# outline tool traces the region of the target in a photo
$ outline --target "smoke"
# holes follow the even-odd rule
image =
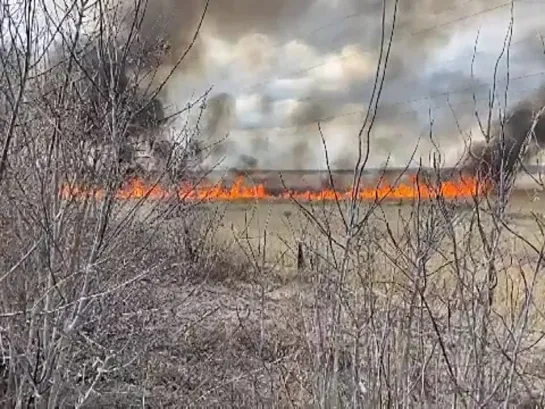
[[[545,105],[545,88],[542,88],[531,98],[522,102],[502,121],[497,121],[492,127],[488,141],[481,141],[470,147],[465,166],[476,173],[481,173],[497,181],[512,174],[517,164],[526,162],[541,149],[545,148],[545,118],[540,111]]]
[[[285,24],[296,23],[298,16],[303,15],[314,2],[313,0],[280,0],[272,2],[266,1],[240,0],[223,1],[211,0],[206,10],[206,0],[150,0],[145,3],[145,9],[136,11],[141,18],[139,34],[144,43],[149,44],[164,42],[168,45],[170,52],[164,63],[173,64],[192,42],[203,15],[206,21],[200,32],[205,36],[213,36],[233,43],[249,34],[257,33],[261,35],[255,43],[245,38],[238,46],[244,49],[248,65],[259,64],[263,47],[267,47],[267,36],[285,29]],[[207,44],[198,40],[186,60],[183,69],[203,69]],[[127,0],[123,5],[130,10],[133,3]],[[128,13],[127,23],[132,24],[133,14]]]
[[[198,36],[191,49],[159,98],[173,112],[183,108],[191,98],[212,86],[204,114],[195,108],[173,125],[175,129],[192,124],[198,131],[194,137],[201,146],[213,146],[205,166],[211,166],[220,160],[225,167],[246,167],[307,169],[325,167],[324,147],[315,122],[323,121],[323,133],[333,167],[346,167],[355,163],[358,149],[357,135],[368,109],[367,103],[372,93],[382,35],[388,36],[393,23],[394,0],[278,0],[211,0]],[[418,0],[398,3],[394,41],[391,51],[381,105],[370,136],[370,166],[380,166],[388,159],[391,166],[404,166],[417,146],[416,155],[425,156],[427,151],[438,144],[447,152],[459,146],[466,131],[474,128],[475,111],[489,108],[482,96],[488,96],[495,60],[500,50],[511,15],[510,4],[496,0],[449,2],[445,0]],[[168,72],[193,41],[194,36],[205,9],[205,0],[148,0],[138,38],[146,44],[163,44],[168,51],[161,61],[163,72]],[[537,6],[522,3],[515,6],[515,17],[526,24],[518,24],[515,39],[522,38],[511,53],[511,70],[542,69],[543,63],[538,42],[532,42],[532,30],[539,29]],[[471,66],[471,56],[476,36],[480,32],[477,63]],[[528,88],[530,80],[511,81],[511,88]],[[485,156],[491,156],[494,149],[476,147]],[[432,130],[438,139],[432,144],[427,138]],[[505,62],[498,72],[498,79],[505,75]],[[460,93],[446,93],[454,89],[470,90]],[[452,55],[461,56],[457,61],[448,61]],[[383,12],[386,30],[383,34]],[[165,76],[157,76],[157,83]]]

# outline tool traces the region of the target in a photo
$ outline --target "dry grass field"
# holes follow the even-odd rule
[[[362,204],[359,217],[367,220],[349,240],[336,204],[307,204],[308,216],[293,202],[211,203],[196,216],[184,219],[184,226],[207,226],[216,256],[221,252],[222,265],[214,264],[204,279],[168,273],[171,281],[159,280],[156,290],[165,298],[158,310],[168,310],[161,332],[169,340],[160,351],[148,351],[147,360],[154,363],[148,378],[150,396],[168,406],[221,407],[467,407],[542,407],[542,392],[545,387],[544,301],[545,281],[542,260],[545,232],[544,195],[520,191],[513,194],[504,212],[499,212],[497,203],[442,203],[438,202]],[[205,268],[210,268],[210,254],[206,256]],[[164,234],[168,241],[179,236]],[[181,241],[177,251],[185,251]]]
[[[305,212],[295,203],[287,201],[253,201],[218,203],[209,205],[217,215],[219,221],[216,239],[224,245],[233,246],[234,250],[243,243],[264,253],[268,262],[288,269],[295,266],[297,257],[297,242],[320,241],[323,235]],[[505,211],[506,218],[520,229],[520,234],[526,237],[535,233],[535,218],[545,217],[545,194],[528,190],[518,190],[511,196]],[[362,203],[360,217],[369,212],[369,222],[377,226],[389,224],[391,228],[401,228],[405,221],[413,216],[418,206],[409,200],[385,201],[378,205],[371,203]],[[337,204],[330,202],[301,202],[312,216],[327,223],[329,228],[338,235],[343,235],[343,225]],[[462,221],[472,214],[473,206],[469,198],[467,203],[453,203],[452,209]],[[420,204],[420,210],[435,206],[424,201]],[[341,203],[341,212],[348,213],[348,203]],[[487,208],[486,203],[481,206]]]
[[[352,228],[347,230],[348,204],[271,202],[213,202],[195,206],[160,202],[115,201],[100,251],[89,276],[94,289],[81,312],[81,325],[66,345],[74,348],[63,364],[63,400],[68,406],[85,396],[85,407],[115,408],[119,407],[272,408],[408,407],[542,408],[545,385],[545,271],[543,267],[545,239],[545,195],[518,190],[509,199],[505,208],[497,201],[399,201],[360,203]],[[66,223],[74,229],[60,236],[59,264],[66,265],[54,314],[59,322],[70,322],[71,305],[78,305],[81,280],[68,269],[79,262],[79,242],[88,252],[103,208],[103,201],[74,202],[64,209]],[[26,290],[31,278],[20,281],[14,274],[9,289],[19,297],[4,299],[3,324],[13,332],[33,310],[20,306],[38,304]],[[58,365],[53,357],[35,355],[40,365]],[[4,243],[16,243],[6,228]],[[67,303],[63,297],[73,291],[75,301]],[[9,378],[2,391],[13,390]]]

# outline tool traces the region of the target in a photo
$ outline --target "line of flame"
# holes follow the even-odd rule
[[[288,199],[292,198],[307,201],[320,201],[351,200],[354,190],[336,191],[332,189],[325,189],[317,191],[302,191],[288,190],[277,194],[269,193],[263,184],[259,184],[251,186],[247,185],[243,177],[238,177],[230,187],[221,185],[195,186],[187,184],[182,184],[173,189],[167,189],[157,185],[150,185],[137,178],[131,180],[115,193],[115,197],[122,200],[148,198],[156,200],[162,200],[174,197],[191,200],[223,201],[277,199]],[[414,177],[411,184],[403,183],[392,185],[385,184],[374,187],[366,187],[360,188],[357,196],[360,200],[405,199],[428,199],[440,196],[450,199],[457,199],[471,197],[488,192],[487,186],[472,178],[467,180],[453,181],[446,181],[434,186],[418,183]],[[97,199],[104,198],[106,194],[105,190],[98,188],[87,188],[65,184],[61,188],[60,194],[63,199],[77,199],[91,196]]]

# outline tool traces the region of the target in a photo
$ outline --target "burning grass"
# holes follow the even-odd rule
[[[379,200],[420,199],[428,199],[435,198],[440,196],[450,200],[456,200],[486,194],[489,189],[487,185],[473,178],[467,178],[454,181],[446,181],[433,184],[419,181],[417,177],[411,177],[410,183],[400,183],[392,184],[380,182],[373,186],[364,186],[354,187],[341,191],[329,188],[309,190],[303,186],[298,189],[291,189],[287,187],[282,191],[273,191],[264,183],[251,184],[244,177],[238,176],[230,186],[221,182],[214,184],[206,181],[199,184],[183,183],[173,188],[168,188],[136,178],[129,181],[112,193],[117,199],[122,200],[148,198],[155,200],[163,200],[173,198],[177,198],[181,200],[212,201],[270,200],[327,201],[345,201],[354,198],[364,201]],[[97,199],[104,198],[106,191],[102,188],[88,187],[71,184],[64,184],[61,188],[60,194],[63,199],[93,197]]]

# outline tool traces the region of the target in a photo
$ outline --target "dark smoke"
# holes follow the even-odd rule
[[[488,142],[484,141],[476,144],[470,148],[466,164],[466,168],[479,175],[490,178],[497,183],[507,177],[512,176],[518,165],[523,164],[540,150],[545,148],[545,119],[543,115],[537,116],[539,112],[545,105],[545,88],[541,88],[533,97],[518,104],[504,121],[497,121],[492,128],[490,137]]]
[[[235,41],[246,34],[258,32],[263,34],[270,35],[277,33],[292,23],[296,22],[299,16],[303,15],[314,2],[314,0],[277,0],[273,1],[237,0],[211,0],[204,19],[203,31],[211,32],[225,40]],[[205,10],[206,0],[147,0],[139,34],[143,41],[150,44],[165,42],[168,46],[170,53],[164,63],[174,63],[191,43]],[[201,68],[202,44],[197,42],[186,60],[184,68],[197,66]],[[125,2],[126,6],[131,7],[131,2]]]
[[[300,32],[308,44],[326,53],[343,45],[322,37],[319,32],[310,36],[305,33],[322,24],[330,23],[333,16],[354,15],[358,17],[340,21],[336,27],[333,21],[334,39],[341,39],[344,44],[357,43],[368,49],[376,50],[381,37],[383,5],[386,1],[386,24],[391,25],[395,0],[343,0],[334,5],[321,4],[316,0],[210,0],[202,30],[226,41],[235,42],[247,34],[260,33],[283,42],[297,39]],[[390,71],[394,73],[402,71],[408,57],[419,64],[430,52],[447,43],[451,34],[448,26],[441,30],[432,29],[438,24],[472,12],[480,12],[499,3],[495,0],[462,1],[460,5],[444,0],[415,0],[410,2],[399,1],[396,22],[400,44],[390,58]],[[166,42],[170,53],[164,63],[173,63],[192,41],[205,9],[206,0],[148,0],[143,3],[145,7],[139,34],[142,41],[151,44]],[[203,44],[197,41],[187,61],[202,63]],[[302,22],[303,16],[310,16],[313,23],[307,29]],[[121,0],[126,7],[133,8],[133,2]],[[132,24],[130,12],[127,19],[128,25]],[[292,38],[286,37],[289,32]]]
[[[205,114],[205,120],[204,131],[209,135],[215,135],[220,131],[222,122],[229,121],[233,115],[235,101],[228,93],[221,93],[207,100]]]
[[[211,0],[198,39],[179,71],[181,77],[190,72],[203,79],[216,68],[206,66],[209,44],[206,39],[212,37],[220,39],[233,47],[233,52],[247,53],[237,59],[237,63],[246,62],[246,68],[263,65],[262,56],[271,52],[271,44],[280,46],[294,40],[300,40],[319,54],[338,53],[345,46],[357,44],[371,65],[377,59],[382,28],[381,14],[386,1],[386,24],[391,25],[394,0],[342,0],[335,2],[323,2],[316,0]],[[448,42],[457,26],[448,22],[463,21],[473,13],[482,14],[502,4],[499,0],[486,0],[451,2],[444,0],[400,0],[397,14],[395,42],[388,64],[388,79],[391,92],[385,92],[384,104],[408,100],[423,94],[441,92],[446,88],[460,88],[460,84],[478,82],[466,74],[448,70],[432,79],[421,71],[428,57]],[[205,7],[206,0],[148,0],[146,12],[139,33],[140,40],[150,46],[162,43],[168,52],[161,62],[169,68],[191,43]],[[344,87],[322,89],[319,84],[305,94],[319,102],[301,102],[284,123],[271,126],[305,126],[336,115],[347,105],[358,105],[364,109],[373,88],[373,74],[367,77],[346,69],[343,74]],[[528,123],[526,107],[518,114],[513,114],[505,128],[507,155],[498,155],[500,137],[493,138],[490,145],[473,147],[473,152],[483,160],[472,159],[469,167],[487,169],[493,173],[498,173],[499,156],[507,159],[506,167],[511,169],[521,148],[519,128],[528,127],[519,123]],[[231,129],[236,123],[236,93],[227,85],[208,105],[201,137],[211,146],[232,130],[234,134],[241,129]],[[278,154],[273,143],[269,149],[261,149],[261,144],[248,140],[247,146],[257,146],[254,151],[242,155],[233,144],[215,148],[215,153],[220,156],[233,153],[233,157],[240,157],[242,167],[259,167],[271,157],[278,156],[287,162],[278,164],[279,168],[294,160]],[[314,168],[313,158],[311,152],[315,142],[311,142],[307,133],[301,132],[300,140],[295,142],[291,153],[301,167]],[[417,134],[427,125],[414,118],[405,116],[396,120],[402,129],[404,122],[407,135]],[[252,43],[252,48],[238,42],[249,34],[261,34],[272,40]],[[328,29],[308,36],[312,29],[330,23],[335,16],[345,16],[353,14],[358,17],[340,20]],[[275,111],[272,100],[263,98],[263,113]],[[350,162],[348,155],[341,154],[332,161],[343,165]],[[396,79],[404,77],[407,84],[405,89],[397,86]],[[289,72],[290,66],[272,67],[279,72]],[[341,141],[347,147],[346,152],[352,154],[351,142]],[[176,104],[177,89],[170,98]],[[187,82],[187,89],[194,85],[185,79],[177,82]],[[180,95],[180,105],[187,103]],[[388,142],[391,137],[381,139]],[[340,142],[341,136],[335,136]],[[381,143],[378,137],[376,145]]]
[[[95,167],[94,160],[98,158],[100,171],[105,171],[109,167],[114,166],[123,174],[128,175],[141,171],[141,147],[146,146],[153,153],[152,161],[166,161],[171,143],[162,139],[160,130],[165,117],[163,104],[160,99],[152,99],[139,87],[135,85],[129,73],[133,65],[138,66],[147,55],[140,50],[119,45],[101,43],[93,37],[81,37],[77,57],[77,64],[68,58],[72,50],[66,50],[60,43],[50,56],[50,69],[43,100],[47,107],[55,106],[57,94],[62,88],[68,74],[73,78],[71,92],[64,98],[70,98],[71,105],[77,106],[77,115],[70,113],[70,120],[76,130],[71,136],[89,155],[89,166]],[[112,133],[111,112],[116,112],[116,125],[123,131]],[[120,49],[128,54],[123,54]]]
[[[64,80],[66,73],[70,72],[79,81],[74,81],[74,87],[78,88],[76,94],[79,101],[79,116],[85,124],[84,129],[101,129],[105,121],[104,117],[109,115],[114,103],[117,111],[124,114],[128,122],[129,134],[146,130],[153,131],[158,129],[165,117],[162,100],[156,99],[151,99],[139,88],[131,84],[129,73],[131,66],[128,62],[138,60],[139,56],[130,54],[133,50],[127,49],[129,55],[125,56],[118,52],[115,45],[103,45],[92,39],[82,40],[83,48],[79,54],[77,65],[65,58],[68,52],[60,48],[51,56],[51,75],[47,85],[53,90],[57,89],[59,82]]]
[[[226,93],[221,93],[209,99],[206,103],[206,107],[203,114],[202,129],[194,142],[199,145],[199,149],[210,152],[209,154],[219,158],[225,155],[228,150],[230,141],[226,140],[226,135],[222,132],[229,129],[234,117],[234,109],[235,101],[233,97]]]
[[[298,39],[301,34],[306,42],[320,51],[325,52],[337,49],[344,44],[357,43],[370,50],[377,50],[381,36],[383,3],[386,2],[386,24],[391,25],[395,0],[344,0],[335,5],[321,4],[316,0],[211,0],[205,16],[202,31],[227,41],[235,42],[247,34],[260,33],[282,42]],[[433,50],[448,43],[451,34],[448,26],[441,30],[432,29],[438,24],[472,12],[480,12],[499,2],[495,0],[462,1],[460,5],[444,0],[415,0],[410,2],[399,1],[396,22],[399,43],[390,58],[390,73],[402,72],[409,59],[420,64]],[[205,9],[206,0],[147,0],[145,4],[139,35],[142,41],[148,45],[163,42],[167,45],[170,52],[164,63],[174,63],[192,41]],[[358,17],[339,22],[337,27],[333,21],[334,41],[323,38],[319,32],[310,36],[304,33],[329,22],[336,15],[344,16],[352,14]],[[185,62],[184,68],[195,67],[201,68],[204,43],[197,41]],[[309,16],[313,22],[307,31],[301,20],[305,16]],[[121,0],[126,7],[133,8],[133,3],[126,0]],[[132,25],[130,12],[126,23]],[[286,32],[292,36],[286,38]]]
[[[328,101],[319,100],[315,101],[302,103],[298,106],[290,116],[291,124],[295,126],[302,126],[311,124],[316,122],[322,119],[326,118],[329,113],[332,112],[332,108],[328,106]]]

